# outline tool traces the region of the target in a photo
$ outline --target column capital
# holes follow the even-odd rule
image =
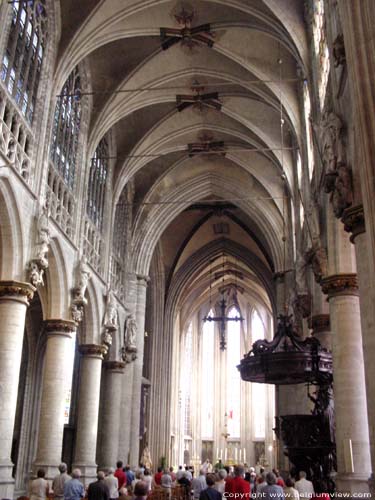
[[[0,281],[0,299],[8,299],[18,300],[25,303],[29,306],[29,303],[32,299],[36,288],[29,283],[9,280],[10,281]]]
[[[53,319],[48,319],[44,321],[44,325],[46,333],[51,336],[58,335],[70,337],[73,332],[76,331],[76,324],[73,320]]]
[[[338,274],[329,276],[323,279],[321,283],[323,293],[327,294],[329,299],[337,296],[354,295],[359,295],[357,274],[353,273],[347,273],[345,274]]]
[[[150,277],[146,275],[138,274],[136,276],[138,284],[140,285],[147,286],[150,281]]]
[[[313,335],[318,334],[324,332],[330,331],[330,315],[328,314],[317,314],[309,318],[308,325],[313,331]]]
[[[341,220],[344,224],[344,231],[351,233],[350,240],[353,243],[355,243],[355,239],[357,236],[366,232],[364,212],[363,205],[361,204],[353,207],[347,208],[344,212]]]
[[[105,369],[112,372],[119,373],[123,373],[126,365],[126,363],[121,361],[105,361],[104,364]]]
[[[104,355],[108,352],[106,347],[102,345],[92,344],[80,344],[78,348],[80,353],[84,356],[89,357],[103,359]]]

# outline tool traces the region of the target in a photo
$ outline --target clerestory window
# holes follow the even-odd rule
[[[2,60],[0,78],[29,123],[33,120],[38,89],[45,52],[45,47],[47,31],[47,20],[45,0],[12,1],[12,19],[5,51]]]

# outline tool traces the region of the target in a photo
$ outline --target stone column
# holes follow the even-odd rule
[[[102,434],[103,438],[100,453],[100,467],[107,469],[114,466],[118,459],[120,459],[119,454],[120,417],[121,405],[121,392],[122,384],[126,382],[123,377],[125,366],[125,362],[115,361],[107,361],[104,363],[105,371],[105,382],[104,401],[102,419]]]
[[[101,371],[103,357],[106,352],[106,348],[101,345],[87,344],[79,346],[79,351],[82,355],[80,367],[79,395],[78,404],[77,427],[75,449],[74,468],[79,468],[82,472],[82,478],[85,485],[95,479],[97,470],[96,459],[96,450],[100,393]]]
[[[137,333],[137,358],[133,364],[133,388],[132,403],[131,420],[130,443],[130,465],[134,466],[138,466],[139,462],[139,434],[140,418],[141,396],[142,375],[143,367],[144,333],[145,320],[146,298],[147,285],[149,278],[145,276],[137,275],[137,296],[136,311]]]
[[[11,451],[18,390],[19,375],[21,360],[26,310],[36,288],[27,283],[12,281],[0,281],[0,288],[0,498],[13,498],[14,484],[12,473]]]
[[[71,380],[66,371],[65,366],[65,362],[70,353],[70,345],[72,334],[76,328],[75,322],[67,320],[55,319],[45,320],[45,329],[47,336],[46,350],[44,363],[42,391],[37,450],[37,457],[34,463],[34,469],[45,468],[47,478],[53,478],[57,473],[57,468],[61,460],[63,439],[64,423],[64,413],[66,384],[66,380]]]
[[[370,449],[373,471],[375,464],[375,367],[374,363],[375,353],[375,338],[374,334],[375,322],[373,275],[368,268],[368,242],[366,235],[364,212],[362,205],[358,205],[345,210],[343,218],[344,229],[351,234],[350,240],[355,246],[356,257],[359,286],[363,351],[366,387],[370,445]],[[372,493],[375,494],[374,475],[372,471],[370,485]]]
[[[361,493],[369,492],[367,482],[371,469],[365,385],[359,301],[358,294],[358,286],[356,273],[331,275],[322,280],[322,292],[328,295],[329,302],[332,333],[334,376],[335,411],[336,421],[337,473],[336,484],[338,492]]]

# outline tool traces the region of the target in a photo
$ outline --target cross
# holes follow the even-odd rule
[[[225,315],[226,307],[226,302],[223,294],[220,304],[220,308],[221,316],[204,316],[203,321],[215,322],[219,322],[220,345],[220,350],[224,351],[226,348],[226,342],[225,338],[226,324],[229,321],[242,321],[245,319],[241,316],[237,316],[232,318]]]

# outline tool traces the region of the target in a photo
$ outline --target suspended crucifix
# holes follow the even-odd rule
[[[239,322],[237,321],[242,321],[245,319],[241,316],[230,317],[226,315],[227,304],[224,296],[225,292],[224,284],[225,274],[225,268],[224,253],[223,255],[223,268],[222,275],[223,285],[221,290],[222,297],[219,303],[220,315],[218,316],[211,316],[210,313],[203,318],[203,321],[215,322],[218,323],[219,330],[220,344],[220,350],[223,351],[226,349],[226,328],[227,322],[232,321]],[[212,282],[211,277],[211,268],[210,270],[210,307],[211,305]],[[210,311],[211,313],[211,306]]]

